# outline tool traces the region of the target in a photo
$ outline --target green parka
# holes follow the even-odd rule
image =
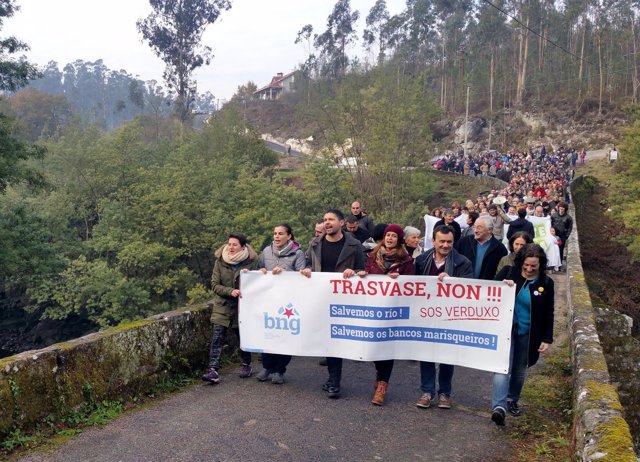
[[[223,325],[227,327],[238,327],[238,297],[231,297],[231,292],[235,289],[239,289],[239,283],[240,273],[242,269],[252,270],[257,269],[257,255],[253,248],[247,244],[246,247],[249,254],[248,258],[234,267],[227,263],[222,258],[222,251],[225,246],[221,246],[215,253],[216,260],[213,271],[212,278],[212,287],[214,294],[211,322],[215,324]]]

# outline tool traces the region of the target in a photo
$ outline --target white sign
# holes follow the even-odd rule
[[[296,272],[286,272],[276,275],[252,271],[241,274],[241,297],[239,312],[241,348],[248,351],[287,354],[298,356],[325,356],[367,361],[394,359],[431,361],[502,373],[507,373],[515,293],[515,289],[501,282],[446,277],[441,283],[436,277],[418,276],[399,276],[396,280],[386,276],[371,275],[344,279],[341,273],[313,273],[309,279]]]

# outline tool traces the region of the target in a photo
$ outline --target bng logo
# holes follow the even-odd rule
[[[277,314],[274,316],[270,316],[268,312],[264,312],[264,330],[274,330],[289,331],[291,335],[299,335],[300,331],[300,315],[290,302],[285,307],[281,307],[277,310]]]

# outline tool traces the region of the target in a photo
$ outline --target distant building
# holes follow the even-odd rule
[[[269,84],[259,89],[253,93],[255,98],[263,100],[276,100],[281,94],[293,91],[294,90],[295,76],[295,71],[284,75],[281,72],[274,76]]]

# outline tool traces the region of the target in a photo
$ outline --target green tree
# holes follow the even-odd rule
[[[327,30],[321,34],[314,37],[314,46],[320,49],[320,54],[319,59],[322,63],[322,70],[323,74],[331,78],[338,78],[344,76],[348,67],[349,61],[346,51],[347,46],[355,41],[356,33],[354,26],[359,17],[359,12],[351,10],[350,0],[338,0],[327,20]]]
[[[175,112],[182,121],[186,121],[190,118],[192,102],[196,91],[195,84],[192,78],[193,71],[203,65],[208,65],[212,57],[212,49],[208,46],[201,46],[202,36],[207,26],[214,23],[218,18],[222,10],[227,10],[231,8],[231,2],[227,0],[148,0],[153,10],[146,18],[137,21],[137,28],[153,50],[166,64],[164,78],[169,88],[174,90],[177,96]]]
[[[5,91],[14,91],[26,85],[28,81],[39,76],[40,74],[37,68],[23,57],[16,59],[11,56],[16,53],[29,50],[29,46],[23,42],[14,37],[7,37],[0,39],[0,90]],[[0,0],[0,28],[5,18],[11,18],[19,9],[19,8],[14,0]]]
[[[377,41],[378,45],[378,49],[377,58],[378,64],[383,64],[385,57],[385,48],[387,41],[386,33],[387,31],[387,25],[390,17],[385,0],[377,0],[367,16],[366,21],[367,28],[363,34],[363,38],[366,48],[370,49]]]
[[[60,136],[63,130],[71,121],[74,113],[71,105],[63,95],[55,95],[30,89],[18,93],[10,98],[10,105],[13,114],[16,118],[16,127],[19,133],[28,141],[33,143],[42,138]]]

